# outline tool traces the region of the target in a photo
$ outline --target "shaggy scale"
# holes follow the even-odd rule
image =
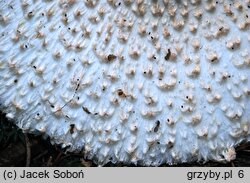
[[[84,151],[86,157],[101,165],[111,162],[118,163],[158,166],[165,163],[169,164],[185,162],[214,160],[219,161],[229,161],[235,158],[234,147],[243,140],[250,140],[250,0],[233,1],[229,0],[185,0],[181,1],[169,0],[158,1],[153,0],[30,0],[0,0],[0,108],[22,129],[34,133],[38,131],[51,137],[51,142],[67,146],[69,151]]]

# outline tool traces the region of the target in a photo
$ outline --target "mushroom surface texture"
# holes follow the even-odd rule
[[[22,129],[32,133],[40,133],[50,137],[52,143],[60,144],[69,151],[82,151],[87,159],[91,159],[99,165],[104,165],[108,162],[152,166],[198,161],[204,162],[210,160],[227,162],[236,158],[235,148],[241,141],[250,141],[250,0],[203,0],[94,0],[0,0],[0,109]]]

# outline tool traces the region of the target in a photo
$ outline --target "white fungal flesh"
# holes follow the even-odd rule
[[[114,163],[122,162],[156,166],[164,163],[168,164],[201,160],[229,161],[235,158],[234,147],[243,140],[250,140],[250,0],[233,1],[229,0],[192,0],[188,1],[166,0],[161,1],[149,0],[54,0],[0,0],[0,95],[1,109],[10,118],[14,119],[20,128],[33,132],[37,130],[51,137],[52,142],[66,146],[71,151],[84,149],[85,156],[102,165],[110,161]]]

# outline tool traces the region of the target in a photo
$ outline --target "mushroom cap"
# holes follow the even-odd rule
[[[51,137],[52,143],[60,144],[69,151],[83,151],[87,158],[91,159],[101,166],[109,162],[157,166],[165,163],[169,164],[185,162],[214,160],[219,161],[229,161],[235,158],[234,147],[244,140],[250,140],[250,21],[250,0],[242,0],[234,2],[228,0],[210,1],[190,0],[179,1],[171,0],[156,1],[146,0],[91,0],[79,1],[75,0],[41,1],[24,0],[16,1],[1,0],[0,8],[0,109],[5,112],[7,117],[14,120],[19,127],[32,133],[42,133]]]

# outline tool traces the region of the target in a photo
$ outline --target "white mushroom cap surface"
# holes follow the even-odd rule
[[[21,129],[34,133],[38,131],[51,137],[53,143],[61,144],[70,151],[84,151],[86,157],[101,165],[111,162],[118,163],[158,166],[165,163],[169,164],[185,162],[214,160],[219,161],[229,161],[235,158],[234,147],[244,140],[250,141],[250,0],[233,1],[227,0],[185,0],[181,1],[169,0],[80,0],[0,0],[0,109],[6,113],[7,117],[13,119]]]

